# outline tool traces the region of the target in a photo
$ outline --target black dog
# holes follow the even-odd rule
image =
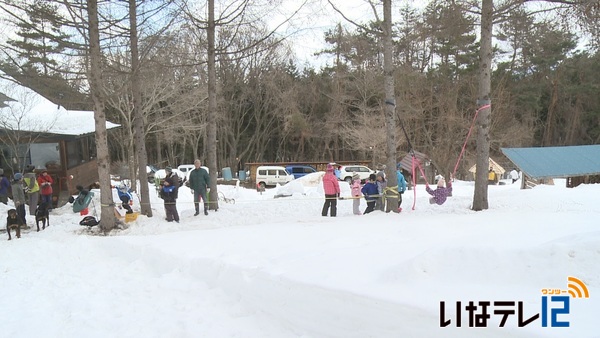
[[[16,237],[20,239],[20,226],[24,224],[18,215],[16,209],[10,209],[9,211],[8,209],[7,226],[8,240],[11,240],[11,229],[16,229]]]
[[[48,203],[44,202],[44,203],[39,204],[35,211],[35,219],[38,233],[40,230],[40,223],[42,223],[42,229],[45,229],[46,225],[50,226],[49,222],[49,218]]]

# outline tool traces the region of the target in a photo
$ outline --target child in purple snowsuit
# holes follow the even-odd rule
[[[447,197],[451,195],[452,191],[452,184],[449,180],[447,187],[445,181],[443,177],[438,180],[436,191],[431,189],[427,183],[426,190],[429,194],[434,196],[429,199],[430,204],[435,204],[442,205],[446,201]]]

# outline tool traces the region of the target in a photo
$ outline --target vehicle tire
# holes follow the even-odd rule
[[[259,188],[264,191],[266,187],[265,183],[264,182],[260,182],[259,184]]]

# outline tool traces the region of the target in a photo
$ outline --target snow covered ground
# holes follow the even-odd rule
[[[338,218],[320,216],[323,194],[317,173],[276,189],[269,189],[264,193],[233,186],[218,186],[227,198],[235,199],[235,204],[221,202],[219,211],[193,217],[192,193],[185,187],[180,190],[178,205],[181,223],[166,223],[162,203],[151,186],[154,218],[141,216],[126,229],[105,236],[94,235],[78,224],[83,217],[72,212],[70,205],[51,211],[51,226],[44,231],[23,233],[21,239],[8,240],[4,231],[0,237],[0,317],[0,337],[411,337],[600,337],[596,323],[600,309],[600,212],[598,206],[600,185],[583,185],[573,189],[566,189],[563,179],[554,184],[521,191],[518,183],[489,187],[490,210],[471,212],[473,182],[454,182],[454,195],[442,206],[430,205],[423,186],[417,186],[416,210],[412,210],[413,190],[405,193],[402,214],[376,212],[358,217],[352,214],[351,200],[338,201]],[[569,323],[569,328],[551,327],[551,312],[563,305],[548,298],[548,327],[542,327],[542,289],[568,289],[568,275],[581,279],[589,290],[590,298],[569,298],[569,313],[557,315],[556,320]],[[468,302],[490,301],[488,327],[469,328]],[[522,302],[524,321],[538,313],[541,317],[524,327],[518,328],[518,302]],[[503,327],[499,327],[502,310],[514,310]],[[461,301],[461,327],[457,327],[456,303]],[[497,301],[515,301],[512,307],[492,306]],[[342,182],[343,196],[349,196],[349,187]],[[446,306],[443,320],[439,311],[442,300]],[[0,205],[0,213],[5,215],[10,206]],[[442,320],[452,321],[447,327],[439,327]],[[280,193],[291,197],[273,198]],[[97,191],[95,205],[100,206]]]

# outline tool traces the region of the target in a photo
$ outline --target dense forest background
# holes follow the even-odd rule
[[[217,168],[237,166],[238,158],[241,162],[371,160],[375,166],[385,162],[385,135],[383,104],[383,49],[375,22],[361,22],[369,31],[343,21],[323,35],[326,46],[318,54],[328,56],[331,62],[319,67],[299,63],[292,52],[293,38],[283,39],[270,31],[268,23],[258,19],[266,7],[257,7],[255,19],[228,25],[228,18],[220,17],[216,28],[217,120]],[[598,22],[581,27],[576,20],[564,20],[557,13],[514,6],[495,24],[490,153],[493,158],[501,157],[500,147],[562,146],[600,143],[600,57],[598,53]],[[404,125],[413,148],[430,156],[440,171],[449,173],[455,164],[477,108],[478,60],[478,15],[464,9],[460,1],[436,1],[420,10],[408,4],[394,8],[394,74],[398,117]],[[144,132],[148,161],[161,167],[193,162],[194,157],[206,158],[208,100],[207,39],[204,23],[196,14],[202,12],[202,3],[193,8],[188,2],[165,1],[137,1],[141,10],[139,36],[139,72]],[[77,8],[62,6],[61,1],[0,1],[6,27],[11,32],[2,43],[0,70],[69,109],[94,109],[85,75],[88,63],[84,30],[86,23],[74,20]],[[133,160],[135,118],[132,112],[131,64],[125,26],[127,1],[113,1],[101,17],[102,71],[107,120],[123,125],[108,138],[113,162],[128,162]],[[464,174],[475,161],[475,145],[473,140],[468,145],[459,173]],[[409,149],[405,136],[399,136],[397,145],[398,153],[403,157]]]

